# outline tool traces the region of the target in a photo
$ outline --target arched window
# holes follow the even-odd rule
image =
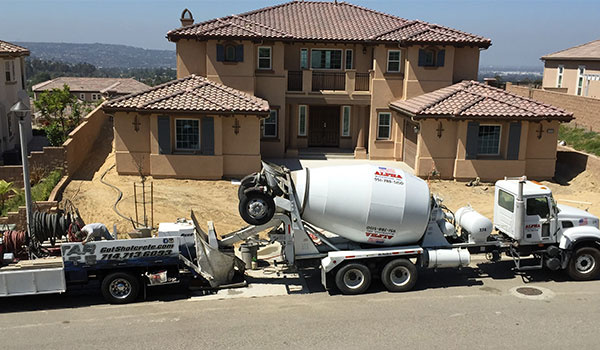
[[[225,48],[225,61],[232,62],[236,61],[236,49],[234,45],[226,45]]]

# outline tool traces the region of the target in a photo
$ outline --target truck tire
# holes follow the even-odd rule
[[[368,289],[371,283],[371,273],[367,266],[359,263],[350,263],[345,265],[338,270],[335,276],[335,284],[342,294],[351,295],[362,294]]]
[[[275,204],[273,198],[263,192],[255,191],[251,191],[244,194],[240,200],[239,205],[239,212],[241,217],[248,223],[252,225],[262,225],[267,223],[273,218],[275,211]]]
[[[595,279],[600,272],[600,252],[598,249],[589,247],[583,247],[576,250],[574,254],[571,257],[567,270],[568,274],[573,280],[584,281]]]
[[[387,263],[383,269],[381,275],[382,282],[388,291],[393,292],[402,292],[411,290],[416,284],[418,273],[416,266],[408,259],[396,259]]]
[[[118,272],[107,275],[103,280],[101,286],[101,290],[104,297],[110,304],[124,304],[132,302],[137,298],[139,291],[139,280],[129,273]]]

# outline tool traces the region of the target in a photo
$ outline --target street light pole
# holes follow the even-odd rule
[[[25,118],[30,109],[19,99],[16,104],[12,106],[10,110],[16,114],[19,118],[19,131],[20,139],[21,155],[23,171],[26,211],[27,229],[27,233],[30,243],[33,238],[31,235],[32,207],[30,177],[28,162],[27,139],[25,132]]]

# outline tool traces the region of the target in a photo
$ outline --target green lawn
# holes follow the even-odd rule
[[[585,129],[576,128],[566,125],[561,125],[559,131],[559,140],[564,140],[569,147],[595,155],[600,156],[600,134],[595,132],[585,130]]]

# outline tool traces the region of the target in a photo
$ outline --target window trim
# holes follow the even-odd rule
[[[237,62],[236,57],[236,45],[229,43],[223,45],[223,62]],[[229,59],[228,56],[228,49],[233,49],[233,54],[232,59]]]
[[[308,106],[306,105],[299,105],[298,108],[298,129],[297,136],[301,136],[302,137],[307,136],[307,128]],[[304,131],[302,134],[301,129],[301,124],[302,126],[301,119],[301,111],[304,110]]]
[[[309,49],[307,48],[301,48],[300,51],[300,69],[309,69],[310,65],[309,56]],[[304,66],[303,67],[302,61],[302,57],[303,51],[306,55],[306,61]]]
[[[201,141],[201,120],[197,118],[174,118],[173,126],[174,139],[173,137],[174,143],[174,148],[172,148],[176,151],[183,151],[194,152],[201,151],[202,146]],[[177,121],[179,120],[189,120],[196,121],[198,124],[198,148],[179,148],[177,145],[178,141],[177,132]]]
[[[377,115],[377,140],[391,140],[392,132],[392,115],[391,111],[379,111]],[[380,136],[380,127],[382,126],[380,121],[381,121],[381,114],[385,114],[389,115],[389,125],[385,125],[389,128],[389,133],[388,137],[384,138]]]
[[[387,51],[387,59],[386,72],[391,73],[400,73],[402,69],[402,63],[401,65],[402,59],[402,50],[395,49],[391,49]],[[394,52],[398,52],[399,53],[399,57],[397,61],[395,60],[391,61],[390,58],[390,54]],[[398,70],[390,70],[390,62],[398,62]]]
[[[83,101],[85,101],[85,93],[79,93],[79,99]]]
[[[18,80],[16,78],[15,63],[15,59],[9,59],[5,60],[4,74],[5,78],[6,78],[6,73],[9,73],[10,77],[10,80],[6,79],[6,83],[14,83]]]
[[[345,66],[344,56],[344,49],[326,48],[327,47],[323,48],[311,48],[310,51],[310,62],[309,66],[311,70],[321,70],[338,71],[342,71]],[[341,52],[340,57],[340,68],[315,68],[312,66],[313,62],[312,57],[312,52],[316,50],[319,51],[339,51]]]
[[[97,93],[91,93],[91,100],[93,101],[97,101],[101,100],[101,94]]]
[[[344,105],[343,104],[342,109],[341,136],[344,137],[350,137],[351,135],[351,120],[352,110],[350,105]],[[347,133],[344,133],[345,115],[346,110],[348,110],[348,128]]]
[[[584,74],[585,76],[586,66],[584,65],[579,65],[577,69],[577,77],[575,93],[578,96],[583,96],[584,87],[585,83]],[[579,83],[581,79],[581,86],[579,86]],[[580,70],[584,69],[583,70],[583,71]]]
[[[563,79],[564,71],[564,65],[558,65],[557,72],[557,80],[556,84],[557,88],[562,88]]]
[[[354,60],[353,49],[346,49],[345,52],[345,57],[344,64],[345,70],[350,70],[354,69]],[[348,54],[350,54],[350,62],[348,62]],[[350,63],[350,67],[348,67],[348,63]]]
[[[277,109],[271,109],[269,112],[269,117],[265,118],[262,119],[262,130],[261,132],[262,138],[271,139],[276,139],[278,136],[278,130],[279,122],[278,124],[279,114],[279,110]],[[267,124],[266,120],[270,117],[272,112],[276,112],[275,125],[275,134],[273,135],[266,135],[265,132],[266,129],[265,126]]]
[[[260,70],[272,70],[272,59],[273,53],[272,46],[258,46],[257,51],[257,69]],[[269,66],[268,68],[264,67],[260,68],[260,60],[261,62],[260,51],[262,49],[268,49],[269,51],[269,55],[268,60],[269,58]],[[262,57],[263,61],[267,57]]]
[[[478,135],[478,143],[480,142],[479,137],[479,130],[484,126],[495,126],[499,127],[498,149],[498,152],[494,154],[490,153],[479,153],[479,146],[477,152],[477,156],[488,157],[500,156],[502,152],[501,146],[502,144],[502,124],[488,123],[484,124],[479,124]]]

